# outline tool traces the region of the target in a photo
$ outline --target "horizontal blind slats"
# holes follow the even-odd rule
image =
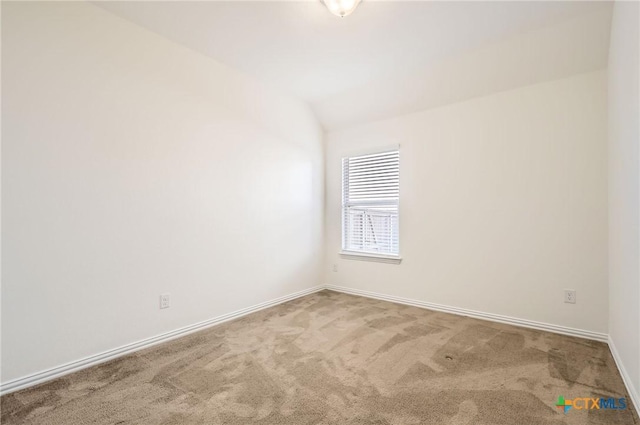
[[[395,166],[397,162],[397,159],[387,159],[383,161],[370,162],[358,163],[350,163],[350,170],[355,171],[362,169],[377,167],[386,166]]]
[[[350,157],[346,159],[349,163],[353,163],[370,162],[381,160],[388,158],[398,158],[400,154],[396,151],[395,153],[384,153],[368,155],[358,156],[354,157]]]
[[[355,167],[350,167],[350,171],[349,171],[351,175],[355,175],[359,173],[366,172],[372,170],[382,170],[387,169],[391,170],[389,172],[397,171],[398,167],[392,164],[388,164],[384,163],[386,164],[381,164],[381,166]]]

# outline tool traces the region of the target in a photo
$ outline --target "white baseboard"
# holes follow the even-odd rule
[[[620,360],[618,353],[612,340],[605,334],[516,318],[427,302],[333,285],[321,285],[281,297],[243,309],[126,345],[23,377],[0,384],[0,395],[5,394],[36,385],[146,348],[231,320],[307,295],[326,289],[386,301],[485,320],[557,333],[572,336],[607,342],[632,400],[638,412],[640,409],[640,398]]]
[[[216,325],[298,298],[307,295],[323,290],[325,286],[321,285],[281,297],[201,322],[145,339],[62,365],[9,381],[0,384],[0,395],[2,395],[39,384],[105,362],[149,347],[164,342]]]
[[[386,301],[464,316],[539,330],[546,331],[571,336],[584,338],[607,343],[635,408],[636,412],[640,413],[640,396],[623,364],[613,341],[608,334],[589,331],[517,318],[489,313],[482,312],[416,300],[334,285],[326,285],[325,288],[329,290]]]
[[[545,331],[604,342],[608,342],[608,334],[602,333],[539,322],[507,316],[471,310],[416,300],[345,287],[333,285],[326,285],[326,289],[386,301],[407,305],[479,319]]]
[[[621,375],[630,397],[635,407],[637,413],[640,414],[640,394],[634,385],[628,373],[623,364],[616,347],[613,341],[609,335],[608,341],[609,347],[615,362]]]

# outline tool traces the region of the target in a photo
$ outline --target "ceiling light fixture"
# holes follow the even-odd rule
[[[361,0],[321,0],[329,10],[333,14],[337,16],[343,17],[347,16],[353,12],[359,4]]]

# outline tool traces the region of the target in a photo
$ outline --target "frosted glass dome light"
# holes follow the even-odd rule
[[[337,16],[343,17],[347,16],[353,12],[357,7],[361,0],[321,0],[329,10],[333,14]]]

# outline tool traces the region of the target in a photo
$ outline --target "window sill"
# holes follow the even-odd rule
[[[400,264],[402,260],[400,256],[380,254],[362,252],[346,251],[340,251],[339,254],[341,258],[353,260],[365,261],[369,261],[393,264]]]

